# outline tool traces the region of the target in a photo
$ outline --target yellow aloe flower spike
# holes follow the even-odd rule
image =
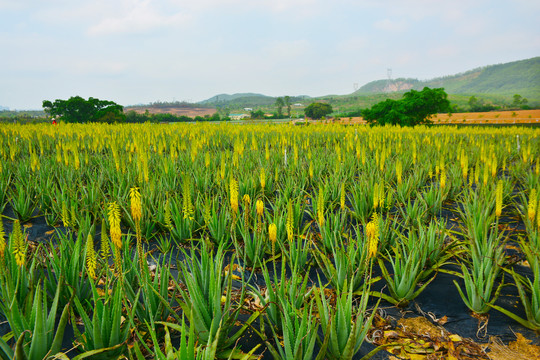
[[[96,271],[97,263],[96,254],[94,248],[94,243],[93,238],[91,234],[88,234],[87,238],[86,249],[86,262],[88,275],[93,279],[97,278],[96,277]]]
[[[13,245],[13,254],[15,257],[16,263],[20,268],[25,264],[26,252],[26,245],[25,241],[24,236],[21,230],[21,226],[19,220],[15,220],[13,227],[12,235]]]
[[[496,193],[496,216],[499,217],[500,217],[502,212],[503,198],[503,181],[501,180],[499,180],[497,184]]]

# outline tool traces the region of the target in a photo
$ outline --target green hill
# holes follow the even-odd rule
[[[254,93],[237,93],[235,94],[222,94],[216,95],[206,100],[200,101],[199,104],[215,105],[220,104],[226,104],[238,102],[254,101],[257,102],[259,101],[264,102],[274,98],[265,95]]]
[[[238,93],[233,95],[225,94],[221,94],[200,102],[198,104],[207,105],[211,105],[220,108],[227,107],[231,109],[241,109],[246,107],[255,108],[264,108],[271,107],[274,105],[277,98],[260,94],[250,93]],[[310,98],[307,96],[290,96],[290,103],[294,103]]]
[[[489,95],[511,97],[515,94],[519,94],[533,102],[540,102],[540,57],[528,59],[503,64],[493,65],[475,69],[459,74],[422,81],[414,79],[377,80],[364,85],[352,95],[397,92],[411,89],[420,90],[425,86],[433,88],[442,86],[448,94],[477,95]]]

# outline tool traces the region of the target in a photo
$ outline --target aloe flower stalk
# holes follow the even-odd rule
[[[26,245],[23,234],[21,228],[19,220],[15,220],[13,227],[12,235],[13,245],[13,254],[15,257],[16,262],[19,267],[21,267],[25,264],[26,256]]]
[[[96,254],[94,248],[94,243],[92,235],[89,233],[87,237],[86,250],[86,262],[88,275],[93,279],[97,278],[96,277],[96,271],[97,263]]]
[[[503,184],[502,180],[499,180],[497,184],[496,193],[496,216],[499,217],[500,217],[502,212],[503,198]]]
[[[528,208],[528,217],[531,222],[534,222],[535,217],[536,213],[537,203],[537,193],[536,189],[532,189],[529,197]]]

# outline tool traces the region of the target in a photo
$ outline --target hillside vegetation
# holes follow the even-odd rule
[[[444,88],[454,111],[470,111],[469,100],[474,95],[480,103],[492,108],[507,109],[512,107],[513,97],[516,93],[528,100],[527,105],[534,108],[540,106],[540,56],[530,59],[501,64],[482,67],[454,75],[441,77],[425,81],[409,78],[401,78],[390,80],[377,80],[366,84],[352,94],[338,95],[328,95],[312,98],[305,96],[291,97],[291,103],[301,103],[305,106],[312,102],[324,102],[332,105],[335,114],[345,114],[367,108],[387,99],[399,100],[404,93],[412,89],[420,91],[425,87],[434,88]],[[275,103],[277,98],[254,93],[241,93],[232,95],[226,94],[219,94],[198,104],[215,106],[219,112],[243,112],[245,108],[254,108],[268,113],[276,110]]]
[[[540,56],[530,59],[495,65],[474,69],[463,73],[422,81],[415,79],[378,80],[368,83],[355,92],[355,95],[401,91],[405,91],[411,89],[420,90],[424,87],[436,88],[443,87],[447,93],[452,94],[478,95],[483,94],[505,96],[511,96],[519,94],[533,101],[540,101]]]

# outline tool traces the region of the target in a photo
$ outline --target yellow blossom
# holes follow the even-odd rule
[[[276,224],[272,223],[269,226],[268,230],[269,232],[269,238],[272,243],[276,243],[275,242],[277,239],[277,228]]]
[[[112,241],[116,248],[121,249],[122,244],[121,237],[120,221],[121,219],[120,213],[120,209],[116,202],[110,202],[108,208],[108,215],[110,227],[110,236]]]

